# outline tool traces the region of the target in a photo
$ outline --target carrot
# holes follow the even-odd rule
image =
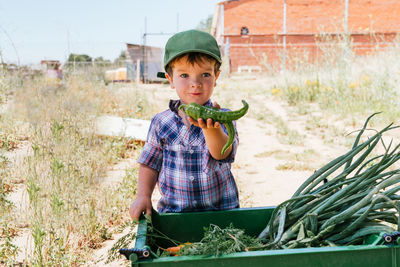
[[[162,250],[169,252],[171,256],[177,256],[177,254],[180,250],[180,249],[186,245],[190,245],[191,243],[189,242],[187,242],[183,244],[178,245],[180,246],[169,247],[165,249]]]
[[[180,250],[182,246],[183,248],[183,245],[178,245],[180,246],[170,247],[165,249],[165,251],[169,252],[171,256],[175,256]]]

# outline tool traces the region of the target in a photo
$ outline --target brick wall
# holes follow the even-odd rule
[[[289,55],[305,53],[309,60],[314,60],[320,52],[316,45],[321,32],[332,38],[338,33],[344,33],[344,18],[345,0],[286,0],[287,6],[286,33],[286,50],[283,49],[283,0],[236,0],[222,2],[224,9],[224,43],[229,39],[230,49],[231,71],[237,71],[239,65],[259,65],[264,67],[265,60],[272,65],[279,62],[284,50]],[[363,54],[370,52],[378,44],[382,47],[386,46],[394,37],[394,33],[398,33],[400,29],[400,0],[349,0],[348,15],[348,30],[351,35],[356,53]],[[247,27],[250,35],[244,36],[240,35],[241,27]],[[371,34],[375,34],[379,38],[374,38]]]

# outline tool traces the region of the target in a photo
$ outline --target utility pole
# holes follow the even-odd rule
[[[141,71],[142,81],[144,84],[145,82],[145,75],[146,69],[145,71],[146,65],[146,44],[147,26],[147,17],[145,17],[145,28],[142,41],[142,65],[143,67]],[[147,73],[146,74],[147,76]]]
[[[344,19],[344,39],[346,46],[346,48],[350,48],[350,39],[348,25],[348,14],[349,4],[349,0],[344,0],[345,2]]]
[[[147,61],[146,46],[146,42],[147,36],[154,35],[172,35],[176,33],[166,33],[162,32],[154,33],[148,33],[147,30],[147,17],[145,17],[145,29],[144,33],[142,37],[142,64],[143,68],[141,74],[142,82],[145,83],[147,82]],[[179,13],[177,13],[177,33],[179,30]]]
[[[343,0],[345,1],[345,5],[344,20],[344,29],[346,36],[348,33],[348,7],[349,1],[347,0]]]
[[[286,61],[287,53],[286,44],[287,26],[287,4],[286,0],[283,0],[283,48],[284,52],[283,59],[283,69],[286,70]]]

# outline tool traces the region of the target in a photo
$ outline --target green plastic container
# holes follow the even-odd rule
[[[313,266],[336,267],[340,266],[363,267],[369,266],[373,267],[394,266],[400,267],[400,246],[376,245],[383,240],[379,235],[370,236],[366,241],[366,245],[334,247],[259,251],[243,252],[219,256],[182,256],[155,258],[156,247],[148,246],[146,238],[147,224],[145,219],[139,221],[138,234],[134,250],[146,252],[141,255],[132,252],[129,257],[133,266],[197,266],[227,266],[232,267],[241,266],[273,266],[286,267]],[[178,213],[160,214],[154,212],[152,218],[153,226],[169,237],[183,243],[199,241],[203,236],[205,228],[214,223],[222,228],[228,227],[231,222],[237,228],[244,229],[248,235],[256,236],[263,230],[270,218],[274,207],[264,207],[260,208],[253,208],[237,209],[225,211],[209,212]],[[156,239],[157,244],[166,248],[174,245],[163,239]]]

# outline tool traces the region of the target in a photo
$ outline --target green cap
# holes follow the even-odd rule
[[[220,52],[216,39],[208,33],[202,31],[196,30],[189,30],[187,31],[179,32],[171,37],[167,42],[164,53],[164,69],[175,58],[181,55],[191,52],[198,52],[206,54],[216,59],[220,63],[222,63]],[[165,78],[165,73],[159,72],[156,77]]]

